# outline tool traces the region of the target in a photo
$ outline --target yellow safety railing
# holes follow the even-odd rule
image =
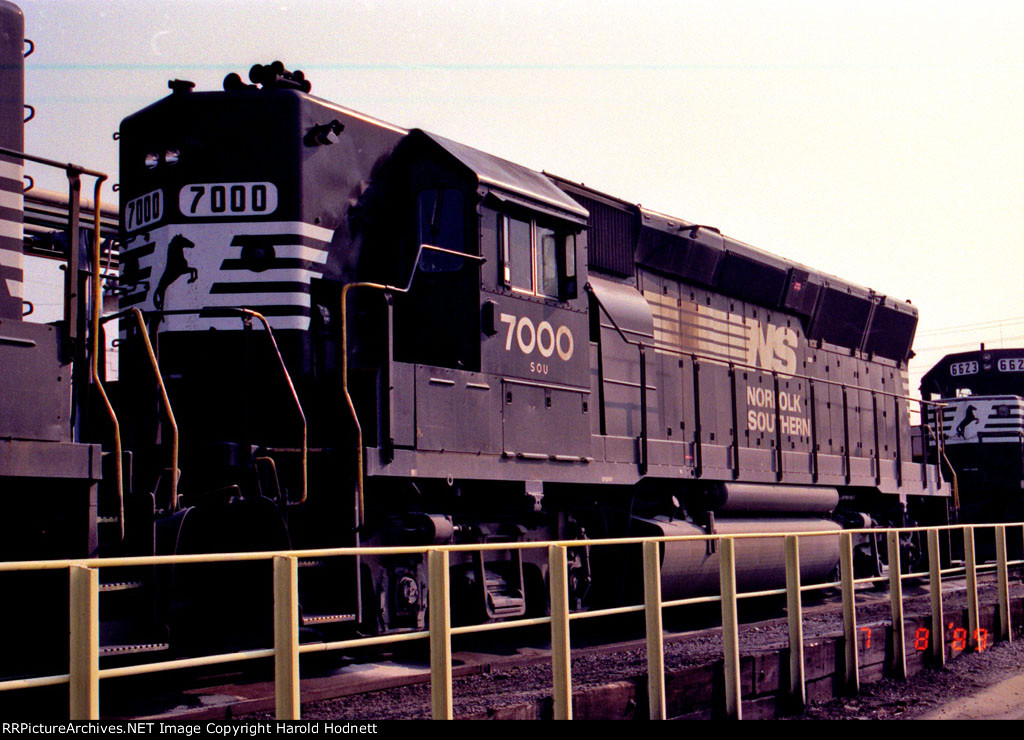
[[[855,585],[889,582],[893,645],[890,669],[898,678],[907,676],[902,588],[905,578],[929,579],[932,625],[943,625],[942,577],[966,575],[968,623],[965,649],[978,648],[978,572],[994,570],[997,574],[999,638],[1012,640],[1008,568],[1024,562],[1007,558],[1006,534],[1009,527],[1024,533],[1024,524],[983,525],[994,530],[996,563],[978,564],[975,549],[975,525],[763,534],[708,535],[422,547],[375,547],[71,560],[0,562],[0,572],[67,569],[70,576],[70,657],[68,674],[0,681],[0,691],[68,684],[71,719],[99,719],[99,679],[266,658],[274,658],[276,715],[279,720],[300,718],[299,657],[303,653],[323,652],[425,639],[430,641],[431,713],[436,720],[453,718],[452,669],[452,637],[457,635],[550,624],[554,718],[572,719],[571,621],[643,611],[646,623],[649,711],[650,719],[666,719],[663,613],[664,608],[720,601],[724,665],[723,713],[730,718],[742,719],[738,609],[739,599],[776,595],[786,596],[790,647],[789,696],[794,709],[807,702],[803,642],[802,593],[840,587],[845,648],[844,684],[852,693],[860,689]],[[272,561],[274,590],[274,647],[103,669],[99,665],[99,569],[130,566],[255,561]],[[299,558],[415,554],[426,555],[429,581],[429,630],[321,643],[299,644],[298,563]],[[550,591],[550,616],[451,627],[449,560],[452,553],[547,548]],[[568,548],[634,544],[642,547],[644,603],[577,613],[569,609]],[[665,543],[715,540],[719,558],[720,594],[664,601],[661,592],[661,545]],[[784,588],[739,593],[736,578],[736,540],[783,539],[786,581]],[[820,537],[839,537],[840,581],[803,585],[800,576],[800,541]],[[853,538],[886,536],[889,575],[855,579],[853,564]],[[909,533],[926,534],[929,568],[927,572],[901,573],[900,536]],[[940,532],[963,530],[964,566],[941,568]],[[930,653],[939,664],[945,659],[944,640],[931,640]]]

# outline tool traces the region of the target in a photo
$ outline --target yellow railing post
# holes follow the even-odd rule
[[[742,689],[740,677],[740,666],[738,636],[737,590],[735,568],[735,544],[733,538],[724,538],[719,541],[719,550],[722,626],[724,661],[725,711],[727,718],[742,720]]]
[[[99,583],[98,570],[79,566],[70,566],[70,624],[69,717],[73,720],[99,720],[99,616],[98,603]]]
[[[572,701],[568,585],[567,566],[567,549],[563,546],[551,545],[549,549],[549,568],[553,689],[554,719],[572,719]]]
[[[664,650],[662,620],[661,578],[660,569],[660,543],[646,540],[643,544],[643,552],[648,680],[649,714],[651,720],[666,719],[666,706],[664,676]]]
[[[276,556],[273,561],[274,583],[274,610],[275,688],[276,720],[295,720],[300,719],[299,648],[297,558]]]
[[[939,530],[930,528],[927,532],[927,541],[929,565],[929,585],[930,589],[932,638],[929,642],[933,660],[938,666],[945,665],[944,620],[941,575],[941,560],[939,542]]]
[[[794,709],[802,709],[806,702],[802,621],[802,606],[799,549],[799,538],[795,535],[787,535],[785,541],[787,607],[790,657],[790,695]]]
[[[452,668],[449,567],[449,552],[445,550],[433,550],[428,551],[428,566],[429,588],[428,599],[429,615],[431,679],[431,703],[433,719],[453,719]]]
[[[995,528],[999,612],[1000,617],[999,622],[1000,636],[1002,640],[1012,641],[1012,631],[1008,573],[1008,562],[1006,540],[1006,528],[1003,524]]]
[[[887,535],[891,617],[892,621],[892,636],[893,658],[892,669],[896,677],[900,679],[905,679],[907,675],[906,668],[904,619],[901,570],[899,531],[889,531]]]
[[[979,609],[978,600],[977,565],[975,547],[974,526],[965,526],[963,530],[965,560],[967,583],[968,635],[969,644],[972,649],[977,648],[978,625],[979,625],[978,616]]]
[[[859,677],[856,610],[855,599],[852,536],[851,532],[840,532],[840,560],[845,659],[844,669],[846,690],[852,693],[860,692]]]

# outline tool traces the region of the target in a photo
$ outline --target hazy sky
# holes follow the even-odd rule
[[[36,51],[27,61],[26,100],[38,109],[26,135],[28,151],[109,171],[116,181],[116,145],[111,137],[121,118],[166,94],[168,78],[193,79],[199,89],[219,89],[225,73],[278,59],[307,73],[315,94],[401,125],[424,128],[526,165],[575,179],[624,199],[718,228],[731,236],[915,304],[921,311],[912,382],[945,352],[973,348],[978,341],[1024,347],[1024,305],[1018,285],[1024,270],[1019,223],[1024,193],[1024,2],[770,2],[764,1],[590,2],[458,2],[168,0],[21,0]],[[63,187],[59,179],[41,178],[45,187]]]

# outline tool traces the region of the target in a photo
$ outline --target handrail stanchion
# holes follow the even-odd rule
[[[650,720],[667,719],[666,707],[664,672],[664,645],[663,641],[660,554],[660,543],[651,541],[644,541],[643,547],[644,582],[645,602],[649,710]]]
[[[146,350],[155,381],[160,394],[164,410],[171,428],[171,485],[169,507],[172,512],[177,511],[178,507],[178,487],[180,472],[178,467],[179,451],[179,431],[159,365],[142,312],[136,306],[130,310],[136,319],[141,339]],[[122,504],[122,523],[123,521],[123,502]],[[120,449],[120,441],[117,448]]]
[[[433,549],[428,552],[430,641],[431,687],[431,703],[433,719],[453,719],[452,668],[449,563],[449,551]]]
[[[845,673],[845,685],[848,692],[853,693],[859,692],[860,687],[859,676],[854,578],[852,536],[851,532],[840,532],[840,561],[845,657],[844,669]]]
[[[273,560],[274,582],[274,606],[275,692],[276,720],[299,720],[301,711],[299,673],[298,583],[297,558],[277,556]]]
[[[995,527],[999,612],[999,626],[1001,639],[1008,642],[1012,641],[1011,617],[1008,572],[1008,562],[1006,542],[1006,528],[1003,524]]]
[[[69,717],[73,720],[99,720],[99,614],[98,605],[99,583],[98,570],[72,565],[70,569],[70,624]]]
[[[974,526],[967,525],[963,530],[965,560],[967,583],[968,637],[971,648],[976,650],[978,642],[977,638],[979,625],[978,615],[979,611],[978,599],[977,566],[975,547]]]
[[[785,542],[787,609],[790,659],[790,697],[794,709],[802,709],[806,703],[802,618],[802,606],[799,549],[799,537],[795,535],[786,535]]]
[[[931,623],[932,637],[930,641],[932,657],[935,665],[940,666],[945,664],[944,620],[941,578],[941,562],[939,536],[939,531],[935,528],[927,530],[927,541],[929,565],[929,579],[931,610]]]
[[[738,634],[737,589],[735,567],[735,541],[731,538],[726,538],[719,541],[719,554],[722,622],[722,634],[724,658],[725,711],[728,718],[740,720],[742,716],[742,689],[740,677],[740,664]]]
[[[892,639],[893,657],[892,669],[898,680],[907,678],[905,647],[905,636],[900,554],[900,532],[891,529],[887,534],[891,617],[892,621]]]
[[[567,550],[565,546],[551,545],[549,549],[549,563],[552,665],[553,685],[554,719],[572,719],[572,699],[567,565]]]

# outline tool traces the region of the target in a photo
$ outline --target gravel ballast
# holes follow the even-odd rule
[[[944,668],[923,670],[904,682],[886,678],[863,687],[860,696],[836,699],[810,708],[796,719],[915,719],[949,705],[969,707],[974,703],[965,698],[1013,678],[1024,669],[1024,642],[994,644],[981,653],[959,655]],[[456,679],[453,687],[455,718],[518,717],[544,716],[543,705],[551,699],[551,668],[543,658],[533,664],[495,669],[488,672]],[[304,719],[426,719],[430,717],[430,686],[421,684],[303,705]],[[578,698],[592,689],[623,683],[640,685],[646,673],[646,652],[643,648],[575,653],[572,662],[573,688]],[[721,659],[721,638],[717,630],[705,630],[665,644],[666,671],[710,664]],[[741,627],[740,642],[743,654],[761,653],[788,647],[786,619],[775,619]],[[829,638],[842,633],[839,611],[824,607],[804,614],[805,641]],[[860,592],[858,598],[858,625],[883,627],[890,621],[886,595]],[[929,600],[923,589],[907,589],[904,608],[908,618],[929,614]],[[947,614],[963,608],[964,591],[954,591],[943,598]],[[981,603],[992,603],[996,597],[992,586],[981,589]],[[1018,597],[1022,591],[1019,583],[1013,585],[1013,594]],[[638,707],[636,714],[644,714],[646,707]]]

